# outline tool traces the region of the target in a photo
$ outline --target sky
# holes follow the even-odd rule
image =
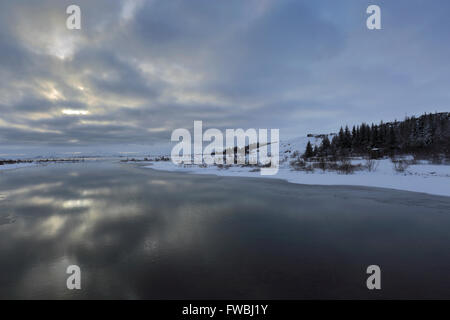
[[[0,143],[3,147],[20,146],[37,148],[46,146],[85,147],[140,144],[147,145],[169,142],[172,131],[177,128],[192,129],[194,120],[202,120],[205,128],[278,128],[282,139],[314,133],[336,132],[341,125],[404,119],[405,115],[419,115],[425,112],[450,111],[450,17],[450,2],[446,0],[400,0],[392,1],[370,0],[235,0],[89,0],[83,1],[41,0],[1,1],[0,9]],[[382,30],[368,30],[366,26],[366,9],[371,3],[381,7]],[[81,7],[81,30],[67,30],[66,25],[66,9],[71,3]]]

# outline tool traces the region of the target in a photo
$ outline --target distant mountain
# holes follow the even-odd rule
[[[169,155],[172,147],[169,143],[159,143],[161,144],[147,145],[134,144],[112,145],[78,146],[0,146],[0,159],[40,159],[63,158],[80,158],[113,157],[153,157],[165,155]]]

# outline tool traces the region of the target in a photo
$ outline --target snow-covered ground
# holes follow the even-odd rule
[[[38,165],[34,163],[18,163],[16,164],[10,164],[0,165],[0,171],[5,170],[17,169],[27,167],[34,166]]]
[[[311,137],[298,137],[300,138],[295,138],[289,139],[285,141],[281,141],[280,146],[280,155],[281,159],[284,155],[292,155],[293,152],[297,151],[301,154],[305,151],[307,143],[310,142],[313,148],[315,146],[319,147],[322,141],[322,139],[321,138]],[[332,139],[332,135],[327,136],[331,142]]]
[[[390,159],[376,160],[375,170],[371,172],[367,170],[356,171],[352,174],[342,174],[332,171],[323,171],[315,168],[314,172],[298,171],[293,170],[289,163],[293,159],[289,157],[297,150],[301,155],[304,151],[307,143],[310,140],[313,145],[321,143],[321,139],[311,138],[298,138],[280,143],[280,160],[282,161],[278,173],[272,176],[261,176],[259,172],[250,167],[243,167],[235,165],[228,168],[219,168],[215,166],[201,167],[192,165],[190,166],[181,166],[174,164],[170,161],[163,161],[153,162],[149,165],[144,167],[158,170],[184,172],[199,174],[212,174],[222,176],[257,177],[282,179],[292,183],[319,185],[342,185],[365,186],[387,188],[440,195],[446,196],[450,196],[450,165],[433,165],[423,161],[416,164],[411,164],[403,173],[395,172],[393,163]],[[356,159],[351,162],[354,164],[360,163],[364,165],[366,160],[360,159]]]

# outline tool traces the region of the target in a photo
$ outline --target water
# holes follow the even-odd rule
[[[450,298],[450,198],[382,189],[354,187],[310,186],[297,185],[275,180],[221,177],[160,172],[125,164],[102,162],[87,162],[74,164],[60,164],[0,172],[0,298],[47,299],[121,298],[171,299],[194,298],[212,299],[223,298],[245,299],[374,298]],[[380,265],[382,272],[382,291],[369,291],[366,287],[366,267],[373,264]],[[66,267],[73,264],[80,266],[82,274],[81,290],[67,290],[66,285]]]

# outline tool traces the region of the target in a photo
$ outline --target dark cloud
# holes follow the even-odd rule
[[[171,130],[181,127],[191,128],[194,120],[203,120],[206,127],[223,128],[248,127],[280,128],[282,137],[303,135],[309,132],[328,132],[336,130],[340,125],[400,118],[407,114],[448,110],[450,74],[448,33],[450,22],[446,16],[450,5],[447,0],[425,1],[378,1],[382,11],[383,31],[369,31],[365,27],[367,1],[301,1],[287,0],[211,1],[207,0],[139,1],[79,1],[82,11],[82,30],[70,31],[65,28],[65,9],[71,1],[36,1],[4,2],[0,3],[0,144],[80,144],[84,145],[130,143],[148,143],[169,141]]]

